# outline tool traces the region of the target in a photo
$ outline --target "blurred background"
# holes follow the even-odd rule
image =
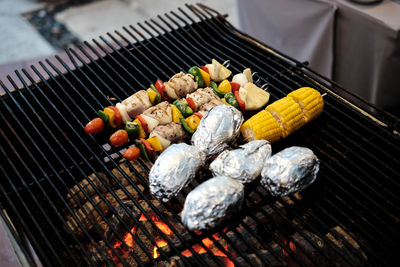
[[[228,14],[227,20],[236,27],[272,47],[302,62],[307,62],[312,69],[336,81],[368,102],[393,113],[400,115],[400,0],[245,0],[221,0],[217,1],[205,0],[201,2],[217,10],[222,14]],[[67,48],[115,30],[121,30],[122,26],[134,25],[145,20],[181,7],[186,3],[196,3],[200,0],[0,0],[0,63],[0,79],[5,80],[6,75],[17,69],[26,68],[37,61],[55,54],[62,55],[62,51]],[[366,6],[363,2],[373,2]]]

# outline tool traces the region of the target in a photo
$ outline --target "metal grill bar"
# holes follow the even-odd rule
[[[262,263],[272,265],[285,257],[264,241],[243,218],[249,218],[271,235],[271,239],[299,266],[319,265],[321,258],[332,263],[339,261],[351,265],[358,265],[367,259],[332,227],[339,226],[367,253],[369,263],[390,262],[390,251],[395,250],[399,235],[394,218],[399,211],[397,204],[399,198],[395,192],[400,186],[394,166],[400,163],[399,159],[391,157],[399,153],[398,140],[385,129],[376,125],[330,93],[325,98],[326,107],[321,118],[274,147],[279,148],[292,144],[303,144],[313,149],[321,159],[321,174],[315,185],[304,192],[304,197],[317,194],[322,198],[311,201],[293,197],[273,199],[263,188],[252,185],[248,199],[248,208],[209,232],[200,234],[189,232],[184,238],[178,229],[183,227],[177,212],[170,212],[177,223],[172,224],[162,210],[173,211],[177,209],[174,205],[182,207],[186,192],[181,192],[173,203],[154,205],[147,195],[129,177],[113,157],[123,158],[119,149],[103,147],[102,137],[82,136],[80,130],[98,108],[113,104],[109,96],[121,101],[138,88],[146,88],[144,84],[153,82],[158,78],[167,79],[176,71],[209,62],[212,56],[220,61],[231,59],[231,70],[239,72],[248,66],[260,72],[258,84],[268,83],[272,99],[276,99],[301,86],[309,86],[324,90],[325,81],[316,82],[303,72],[304,66],[293,60],[283,60],[242,37],[219,15],[215,16],[205,7],[186,6],[199,20],[194,20],[186,11],[179,9],[184,18],[174,12],[158,17],[162,24],[153,19],[138,25],[149,38],[132,26],[122,29],[134,40],[131,41],[119,32],[115,32],[122,41],[107,33],[113,43],[100,36],[106,47],[93,40],[96,48],[85,42],[86,47],[67,50],[67,54],[75,68],[74,72],[61,58],[56,57],[65,70],[65,75],[47,59],[46,63],[58,74],[56,78],[43,63],[38,62],[50,79],[46,80],[35,66],[30,66],[42,82],[37,84],[27,71],[22,70],[32,85],[28,85],[18,71],[17,75],[25,90],[12,93],[5,89],[8,97],[1,100],[2,110],[0,118],[7,126],[0,134],[6,140],[15,135],[8,143],[0,146],[0,151],[5,157],[10,147],[14,153],[1,165],[0,170],[6,174],[7,184],[0,183],[1,200],[5,199],[44,262],[49,265],[54,259],[60,262],[61,254],[53,249],[51,255],[43,253],[50,243],[37,240],[46,233],[32,233],[26,218],[11,201],[14,197],[33,220],[34,228],[40,229],[42,220],[54,231],[62,224],[64,229],[60,234],[56,232],[58,244],[76,265],[80,261],[67,245],[71,242],[79,247],[80,253],[90,265],[103,260],[110,266],[109,252],[98,246],[93,259],[85,249],[81,239],[73,233],[58,209],[65,209],[89,240],[93,240],[94,234],[87,231],[64,198],[64,194],[71,193],[70,185],[76,185],[110,228],[120,242],[128,246],[123,237],[109,222],[107,215],[97,207],[91,198],[78,183],[82,178],[91,185],[112,214],[116,215],[123,230],[128,233],[132,230],[117,213],[115,209],[88,177],[87,173],[94,173],[101,183],[144,234],[145,238],[130,234],[152,264],[176,254],[184,264],[208,264],[203,257],[194,251],[192,245],[199,244],[215,264],[223,264],[201,240],[208,237],[235,265],[256,265],[248,253],[252,253]],[[151,226],[168,244],[169,252],[160,247],[141,221],[131,214],[127,206],[102,177],[100,171],[104,173],[146,217]],[[171,237],[163,233],[131,193],[127,191],[111,170],[111,167],[120,172],[147,205],[174,232]],[[131,162],[125,163],[142,184],[148,186],[147,178]],[[124,264],[128,264],[102,234],[95,229],[107,248]],[[324,241],[326,248],[322,249],[303,231],[303,227],[310,230]],[[18,149],[28,150],[32,144],[35,149],[27,154],[34,163],[32,167],[23,163],[25,157]],[[157,248],[161,256],[155,260],[144,244],[148,241]],[[324,233],[329,233],[342,242],[346,250],[339,249]],[[313,255],[293,234],[293,230],[318,253]],[[45,198],[55,217],[46,214],[40,198]],[[41,161],[47,155],[42,151],[44,144],[49,144],[51,160]],[[128,252],[140,266],[144,264],[134,249]],[[252,246],[254,240],[270,253],[270,257]],[[138,164],[148,173],[150,165],[139,159]],[[213,237],[216,234],[230,246],[225,248]],[[25,167],[19,171],[13,163],[14,157]],[[194,255],[189,259],[181,254],[187,248]],[[31,173],[32,182],[25,181],[25,172]],[[42,219],[34,220],[35,213],[46,215]],[[73,196],[73,200],[80,209],[83,204]],[[18,122],[14,129],[8,115]],[[31,206],[40,206],[38,211],[30,212]],[[19,129],[27,139],[17,137]],[[292,251],[289,241],[297,247],[296,252]],[[290,228],[282,227],[277,219],[281,220]],[[64,231],[70,238],[63,241]],[[264,207],[274,212],[275,219]],[[27,191],[27,196],[21,195],[20,190]],[[247,253],[237,242],[247,247]],[[34,121],[28,119],[33,111]],[[78,180],[71,172],[79,173]],[[19,178],[12,181],[11,174]],[[36,187],[41,193],[35,196]],[[20,123],[19,116],[26,116]],[[197,185],[196,180],[188,189]],[[89,218],[92,225],[97,223]],[[13,87],[17,87],[10,77]],[[33,203],[27,201],[29,195]],[[375,176],[383,177],[379,181]]]

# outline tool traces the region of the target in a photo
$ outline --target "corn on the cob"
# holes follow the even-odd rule
[[[254,140],[258,140],[263,139],[267,140],[271,143],[280,139],[282,129],[280,125],[276,120],[269,112],[263,110],[253,116],[245,122],[243,124],[241,127],[241,133],[243,137],[246,142]]]
[[[320,115],[322,111],[324,106],[324,102],[322,97],[320,93],[316,90],[312,88],[308,87],[302,87],[288,94],[288,97],[290,97],[299,104],[302,110],[305,122],[311,121],[319,115]]]
[[[285,97],[279,100],[278,100],[271,104],[266,107],[266,110],[271,113],[274,118],[278,121],[282,128],[281,137],[284,138],[288,136],[291,133],[295,131],[303,126],[305,122],[302,110],[299,104],[295,102],[291,97]]]

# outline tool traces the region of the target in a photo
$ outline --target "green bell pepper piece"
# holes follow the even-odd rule
[[[201,74],[200,70],[197,66],[193,66],[193,67],[189,69],[188,73],[194,76],[195,80],[198,84],[199,89],[200,88],[203,88],[205,85],[204,80]]]
[[[125,129],[127,132],[130,139],[131,137],[131,140],[136,139],[139,137],[139,125],[135,122],[131,122],[127,121],[125,125]]]
[[[237,100],[232,92],[228,92],[230,93],[226,93],[224,97],[227,103],[233,106],[239,110],[240,110],[240,108]]]
[[[110,117],[101,110],[99,110],[97,114],[98,118],[99,116],[103,121],[105,125],[109,125],[108,122],[109,118]]]
[[[213,90],[216,95],[221,98],[223,98],[224,97],[226,93],[222,92],[219,89],[218,91],[218,87],[216,83],[214,82],[210,82],[210,86]]]
[[[189,134],[193,134],[195,131],[189,127],[187,123],[183,117],[180,117],[180,121],[183,127]]]
[[[181,113],[185,118],[193,114],[193,110],[189,107],[185,99],[181,99],[173,102],[173,106],[174,105],[178,108]]]
[[[141,157],[146,160],[149,161],[150,161],[150,159],[148,155],[145,147],[143,143],[139,140],[135,140],[135,145],[140,149],[141,153]]]

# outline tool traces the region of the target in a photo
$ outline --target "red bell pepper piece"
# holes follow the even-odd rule
[[[242,112],[243,114],[245,111],[245,102],[241,99],[239,95],[239,91],[238,90],[234,92],[234,95],[239,105],[240,109]]]
[[[137,117],[136,115],[136,119],[138,119],[140,123],[143,128],[144,132],[145,130],[146,135],[150,133],[149,132],[148,125],[146,121],[142,116],[138,115]]]
[[[198,117],[198,118],[202,119],[203,115],[200,113],[196,113],[198,112],[192,114]]]
[[[188,104],[188,105],[193,111],[196,110],[196,105],[194,101],[191,97],[187,97],[189,98],[186,98],[186,100]]]
[[[154,150],[149,142],[143,138],[139,138],[139,139],[144,145],[146,149],[148,156],[150,156],[152,159],[154,156]]]
[[[122,117],[118,109],[119,108],[117,108],[113,106],[108,106],[108,108],[112,109],[115,113],[115,123],[119,129],[120,128],[122,127]]]
[[[155,87],[159,93],[160,93],[163,100],[166,101],[171,101],[171,98],[166,94],[165,93],[165,86],[161,80],[159,79],[158,79],[155,84]]]
[[[205,66],[201,66],[201,69],[208,73],[209,73],[209,69]]]
[[[236,90],[237,92],[240,88],[240,84],[239,83],[231,82],[230,83],[232,90],[233,94]]]

